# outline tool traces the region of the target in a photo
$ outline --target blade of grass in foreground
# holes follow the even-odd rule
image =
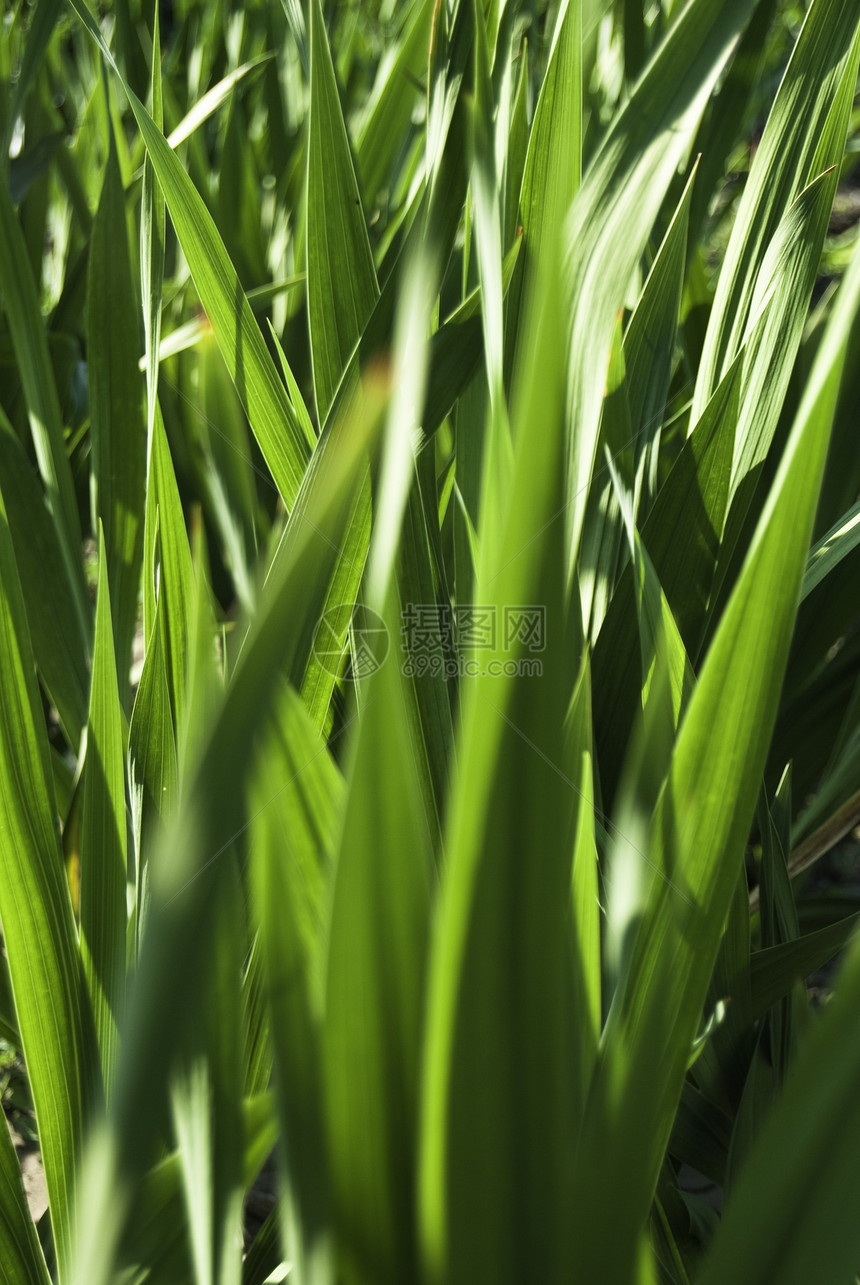
[[[581,773],[581,759],[563,725],[573,683],[564,620],[563,529],[547,520],[561,507],[563,454],[561,327],[552,306],[556,295],[545,281],[541,299],[548,309],[530,329],[532,338],[512,419],[517,435],[514,461],[505,425],[491,422],[482,508],[484,537],[475,599],[496,613],[497,645],[472,654],[485,672],[464,684],[459,770],[450,806],[443,885],[432,950],[421,1125],[420,1211],[426,1280],[451,1285],[479,1281],[562,1280],[569,1278],[572,1159],[576,1129],[574,1023],[591,1023],[589,1012],[574,1013],[569,905],[576,800],[570,772]],[[529,603],[545,613],[538,675],[526,641],[504,636],[509,613],[526,611]],[[538,855],[537,862],[521,860],[525,850]]]
[[[422,256],[409,261],[398,309],[391,404],[376,500],[376,517],[366,583],[371,604],[387,627],[392,650],[361,686],[361,720],[352,746],[344,814],[332,894],[323,1037],[325,1083],[335,1222],[341,1259],[351,1280],[394,1284],[419,1277],[415,1190],[417,1137],[410,1125],[418,1111],[426,957],[431,902],[432,854],[430,803],[425,801],[419,763],[420,735],[409,722],[414,698],[402,669],[403,654],[394,567],[410,490],[415,485],[413,453],[426,370],[426,332],[435,293],[435,275]]]
[[[319,0],[311,0],[311,93],[309,119],[307,220],[308,294],[308,316],[318,417],[323,424],[346,365],[372,311],[379,293],[364,217]]]
[[[578,1197],[573,1214],[579,1272],[586,1279],[627,1279],[632,1269],[639,1237],[649,1210],[750,827],[778,703],[849,332],[860,304],[860,255],[855,255],[821,346],[778,473],[741,574],[718,629],[678,735],[671,769],[653,817],[649,857],[663,876],[653,881],[650,904],[639,929],[605,1028],[602,1050],[577,1158]]]

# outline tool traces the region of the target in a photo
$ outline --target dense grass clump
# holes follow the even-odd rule
[[[860,287],[854,173],[860,21],[856,0],[658,0],[321,4],[321,0],[13,1],[0,33],[0,1084],[41,1150],[50,1210],[34,1225],[10,1133],[0,1128],[0,1277],[5,1285],[263,1285],[508,1285],[848,1285],[860,1269],[860,1046],[856,879],[824,892],[809,871],[860,823],[860,458],[856,437]],[[259,1231],[243,1223],[243,1200],[276,1147],[279,1202]]]

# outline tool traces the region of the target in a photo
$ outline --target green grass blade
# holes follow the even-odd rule
[[[860,501],[857,502],[816,543],[810,551],[801,592],[801,602],[820,585],[826,578],[860,543]]]
[[[147,411],[146,450],[146,476],[149,483],[158,399],[158,378],[161,344],[161,319],[165,245],[165,215],[164,198],[156,179],[151,159],[145,158],[141,198],[140,245],[141,295],[143,302],[144,357],[146,378]],[[143,630],[146,641],[151,636],[156,609],[154,579],[151,573],[154,566],[154,532],[148,495],[144,512],[143,582]],[[161,51],[158,6],[153,11],[151,89],[151,108],[154,125],[159,129],[163,129],[163,94],[161,68]]]
[[[128,323],[135,310],[126,222],[125,201],[116,150],[111,132],[103,186],[93,227],[87,286],[88,383],[91,427],[94,527],[104,529],[121,700],[125,706],[129,700],[128,675],[136,619],[143,552],[146,452],[137,328]]]
[[[149,860],[157,847],[162,827],[171,815],[177,796],[177,758],[165,651],[164,599],[159,599],[133,709],[128,733],[128,775],[135,857],[136,897],[136,934],[138,945],[144,934],[149,898]]]
[[[860,302],[860,257],[855,256],[819,353],[775,481],[742,572],[711,647],[678,736],[670,772],[656,809],[651,832],[650,859],[661,873],[653,881],[651,903],[638,932],[605,1029],[601,1061],[577,1159],[581,1196],[574,1215],[581,1273],[590,1278],[599,1272],[622,1280],[631,1269],[637,1238],[650,1206],[746,842],[777,709],[848,336]],[[623,1191],[618,1188],[620,1154],[629,1157],[633,1148],[639,1162],[626,1170]]]
[[[194,574],[182,506],[160,409],[157,408],[153,442],[150,481],[147,493],[147,523],[157,540],[160,593],[163,603],[167,671],[176,730],[183,733],[187,716],[187,689],[188,643],[190,636],[190,615],[194,594]],[[152,574],[148,565],[145,570],[147,576]]]
[[[318,418],[323,423],[332,403],[338,384],[376,302],[379,293],[361,200],[339,99],[336,80],[319,0],[311,0],[311,96],[309,118],[307,226],[308,317]]]
[[[475,598],[498,612],[496,645],[473,655],[484,672],[467,683],[457,778],[450,806],[442,895],[432,952],[421,1125],[421,1213],[425,1274],[429,1282],[559,1280],[569,1277],[571,1174],[575,1121],[574,1022],[588,1017],[574,1013],[568,919],[576,798],[571,782],[564,718],[573,684],[562,607],[564,580],[562,528],[547,521],[559,509],[562,490],[562,364],[556,293],[547,287],[540,296],[551,308],[531,329],[532,345],[522,365],[523,384],[515,407],[516,459],[511,458],[506,432],[490,431],[486,473],[482,557]],[[493,661],[533,661],[528,641],[504,636],[504,613],[536,602],[545,607],[545,649],[540,652],[541,673],[510,673]],[[521,861],[525,847],[541,855],[537,863]],[[534,421],[543,425],[540,435],[528,432]]]
[[[291,507],[300,485],[308,455],[305,440],[238,277],[206,206],[169,144],[135,94],[119,76],[148,151],[191,273],[227,366],[272,476],[287,507]],[[108,48],[83,0],[70,0],[77,13],[113,70],[120,76]]]
[[[0,287],[3,293],[6,313],[28,409],[35,451],[49,506],[53,514],[78,599],[78,613],[85,619],[83,579],[79,561],[81,532],[71,470],[66,453],[61,412],[37,293],[22,232],[14,211],[5,177],[0,184]]]
[[[230,98],[236,85],[254,70],[270,61],[273,55],[266,53],[248,61],[230,72],[200,98],[167,137],[167,141],[170,147],[175,149],[195,132],[225,102]],[[152,117],[161,128],[162,123],[152,111]]]
[[[198,943],[196,966],[205,960],[208,969],[198,990],[198,1002],[183,1034],[183,1053],[171,1081],[171,1101],[189,1222],[189,1231],[197,1285],[239,1285],[241,1277],[242,1166],[243,1124],[240,1113],[242,1068],[238,1032],[241,1028],[240,985],[240,955],[242,896],[237,860],[231,852],[222,862],[215,899]]]
[[[801,191],[825,170],[841,161],[847,120],[839,86],[853,86],[857,64],[857,12],[850,0],[818,0],[810,7],[775,100],[742,197],[722,267],[697,378],[691,422],[695,425],[714,389],[738,351],[746,334],[759,269],[778,225]]]
[[[81,950],[92,1005],[106,1094],[110,1097],[115,1073],[125,992],[126,934],[126,820],[123,727],[114,650],[108,560],[104,535],[100,530],[99,579],[84,779],[80,848],[81,870],[80,896]]]
[[[601,930],[598,878],[598,861],[594,824],[594,771],[592,735],[591,678],[589,660],[586,651],[573,694],[567,720],[573,786],[582,801],[577,809],[571,890],[573,923],[571,946],[575,956],[573,971],[575,990],[574,1005],[579,1015],[577,1049],[579,1077],[577,1091],[579,1111],[584,1110],[596,1058],[602,1021]]]
[[[796,982],[802,980],[836,957],[849,941],[860,924],[860,915],[853,913],[832,924],[789,941],[755,952],[750,959],[750,997],[751,1013],[754,1018],[762,1016],[772,1005],[785,996]]]
[[[279,698],[261,752],[251,794],[252,826],[252,881],[276,1068],[276,1091],[283,1138],[282,1155],[284,1182],[282,1205],[285,1240],[298,1278],[311,1284],[333,1280],[330,1182],[325,1127],[321,1017],[323,1000],[329,884],[343,802],[343,782],[296,692],[286,686]]]
[[[41,680],[56,707],[70,746],[77,752],[87,713],[89,637],[78,609],[79,597],[69,575],[56,526],[46,506],[43,492],[21,445],[5,417],[0,412],[0,483],[14,547],[34,653]]]
[[[356,135],[356,160],[364,191],[369,201],[374,201],[388,177],[409,126],[414,106],[419,99],[421,79],[425,76],[433,10],[433,0],[419,0],[414,5],[401,41],[395,53],[381,62],[375,85]]]
[[[68,888],[58,842],[48,748],[23,603],[6,516],[0,502],[0,629],[4,662],[0,669],[0,832],[3,836],[4,876],[0,883],[0,909],[21,1037],[35,1106],[61,1279],[65,1282],[70,1260],[74,1172],[87,1107],[98,1094],[98,1056]]]
[[[699,163],[694,167],[653,264],[626,331],[623,343],[631,437],[635,438],[635,455],[640,464],[641,480],[637,479],[637,518],[641,527],[657,489],[660,431],[668,397],[686,262],[689,215]]]
[[[812,1279],[828,1285],[851,1279],[860,1253],[860,1236],[855,1214],[859,1192],[855,1160],[860,1131],[860,1109],[855,1091],[860,1062],[856,1005],[860,990],[860,955],[855,944],[840,978],[837,993],[803,1050],[781,1098],[764,1125],[758,1145],[747,1160],[699,1279],[705,1285],[731,1280],[743,1285],[761,1285],[778,1280],[781,1285],[798,1285]]]
[[[570,348],[568,421],[570,437],[567,520],[572,569],[576,557],[597,446],[599,419],[613,332],[634,272],[678,166],[685,161],[703,109],[753,5],[745,0],[727,4],[714,0],[691,0],[680,14],[619,115],[614,120],[593,159],[575,199],[565,234],[569,249],[565,288],[573,310]]]
[[[83,1285],[104,1285],[110,1280],[115,1252],[141,1177],[151,1163],[154,1141],[153,1120],[162,1121],[166,1109],[163,1068],[172,1062],[197,991],[193,983],[177,988],[176,979],[196,968],[204,977],[210,953],[194,949],[198,940],[206,941],[205,927],[218,891],[218,863],[247,826],[243,795],[255,735],[270,702],[279,670],[287,671],[310,646],[348,514],[377,428],[386,391],[370,383],[362,389],[351,419],[343,426],[307,506],[307,522],[298,524],[291,554],[274,570],[226,690],[212,677],[211,634],[201,628],[200,682],[188,682],[200,712],[193,716],[194,734],[185,741],[182,804],[153,861],[149,923],[122,1046],[112,1113],[106,1128],[95,1134],[83,1166],[89,1216],[99,1227],[99,1236],[82,1239],[72,1279]]]
[[[393,1283],[415,1278],[418,1272],[415,1209],[416,1140],[408,1122],[415,1120],[418,1100],[424,981],[430,905],[431,848],[420,785],[415,771],[395,646],[381,670],[367,684],[364,709],[349,771],[344,822],[333,893],[324,1032],[325,1069],[335,1215],[339,1248],[350,1279]],[[394,788],[381,792],[373,785],[381,772]]]
[[[18,1159],[5,1118],[0,1124],[0,1211],[0,1259],[3,1263],[4,1281],[9,1285],[50,1285],[50,1278],[27,1203]]]

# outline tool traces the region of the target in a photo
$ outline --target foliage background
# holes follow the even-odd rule
[[[0,44],[0,868],[2,1085],[40,1143],[51,1211],[33,1225],[12,1143],[0,1130],[0,1257],[4,1282],[261,1282],[284,1271],[304,1282],[847,1282],[857,1277],[858,1002],[857,881],[807,873],[860,823],[858,324],[858,14],[850,0],[513,3],[273,3],[16,0],[3,11]],[[420,646],[400,626],[414,604],[440,611],[545,609],[546,637],[536,675],[527,638],[498,638],[489,649],[448,633]],[[242,1200],[277,1142],[280,1202],[251,1244],[242,1246]],[[362,622],[382,618],[391,648],[385,664],[361,671]],[[839,955],[821,1004],[803,981]],[[321,655],[320,619],[339,664]]]

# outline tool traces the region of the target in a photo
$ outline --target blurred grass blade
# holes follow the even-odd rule
[[[125,992],[126,936],[126,821],[123,729],[113,637],[108,560],[104,535],[100,528],[98,596],[83,790],[80,903],[81,952],[92,1004],[106,1095],[109,1099],[115,1073]]]
[[[157,539],[159,594],[162,604],[167,671],[176,732],[184,732],[187,715],[187,676],[191,605],[194,597],[194,573],[182,506],[160,409],[156,407],[149,486],[147,490],[147,528],[153,532],[147,539],[152,545],[154,558]],[[149,563],[145,568],[147,579],[154,573]]]
[[[601,926],[598,881],[598,859],[594,828],[594,769],[592,739],[591,678],[588,653],[585,651],[571,702],[566,725],[570,747],[573,786],[580,798],[576,816],[571,889],[573,921],[571,947],[575,957],[573,969],[575,990],[574,1004],[578,1015],[578,1111],[584,1111],[596,1057],[602,1023]]]
[[[165,245],[165,215],[164,198],[156,179],[151,159],[148,154],[145,158],[141,198],[140,243],[141,295],[143,300],[144,352],[147,400],[146,476],[149,480],[157,403],[158,377],[161,343],[161,318]],[[153,9],[151,88],[151,111],[154,124],[160,131],[163,127],[163,96],[161,66],[161,51],[158,4]],[[152,629],[155,606],[154,587],[146,571],[152,561],[144,534],[144,636],[148,640]]]
[[[588,1012],[574,1013],[568,914],[576,796],[571,786],[564,718],[573,681],[564,631],[562,528],[547,521],[559,509],[562,490],[562,376],[557,294],[545,280],[515,406],[516,456],[511,460],[506,433],[491,432],[483,510],[485,535],[475,600],[498,614],[496,644],[472,653],[482,672],[467,684],[457,778],[449,812],[444,883],[432,951],[421,1124],[421,1212],[423,1248],[428,1282],[547,1280],[568,1279],[571,1260],[570,1221],[572,1162],[577,1106],[573,1101],[575,1023],[590,1023]],[[525,621],[537,619],[542,643],[537,676]],[[537,865],[521,862],[525,844],[541,855]],[[535,421],[543,426],[540,435],[528,431]]]
[[[93,227],[87,286],[88,381],[92,446],[93,524],[104,528],[121,702],[128,705],[131,650],[135,627],[143,551],[146,454],[137,328],[128,324],[135,310],[126,221],[125,201],[112,129],[103,186]]]
[[[681,13],[641,77],[624,109],[616,116],[594,156],[574,203],[565,231],[568,258],[564,289],[573,309],[568,380],[569,467],[567,485],[567,519],[571,575],[577,552],[597,446],[600,411],[613,332],[634,272],[678,166],[685,161],[704,107],[753,5],[749,0],[692,0]]]
[[[98,1098],[98,1054],[67,884],[58,842],[47,741],[22,597],[5,510],[0,500],[0,631],[4,661],[0,669],[0,832],[4,837],[4,875],[0,883],[0,910],[20,1032],[35,1107],[61,1280],[65,1283],[70,1261],[74,1167],[81,1144],[86,1109]]]
[[[199,1004],[190,1015],[183,1036],[179,1067],[174,1069],[171,1085],[171,1102],[189,1221],[189,1231],[197,1285],[240,1285],[241,1271],[242,1179],[243,1122],[236,1106],[241,1099],[241,1055],[236,1033],[241,1029],[240,986],[240,955],[242,892],[235,855],[229,852],[221,863],[214,900],[198,943],[197,966],[206,960],[206,973],[198,992]]]
[[[406,1123],[417,1117],[424,981],[430,906],[431,852],[427,822],[413,758],[395,638],[393,653],[368,683],[360,728],[353,746],[342,835],[333,890],[324,1033],[325,1077],[332,1164],[335,1223],[347,1275],[356,1281],[398,1283],[418,1276],[415,1206],[416,1138]],[[383,793],[372,787],[380,771],[393,786]],[[392,613],[385,613],[391,628],[398,624]]]

